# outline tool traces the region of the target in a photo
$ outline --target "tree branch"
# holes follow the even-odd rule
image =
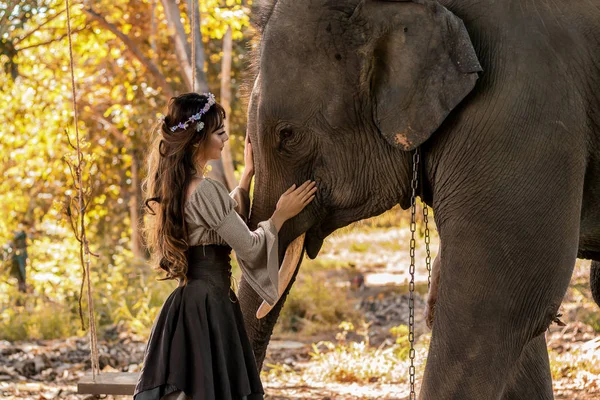
[[[90,116],[92,119],[100,123],[112,133],[117,140],[119,140],[125,144],[129,143],[128,138],[113,124],[102,116],[95,113],[91,113]]]
[[[27,46],[26,46],[16,49],[18,51],[29,49],[49,44],[58,41],[62,40],[68,36],[67,32],[57,38]],[[87,25],[79,29],[72,31],[72,34],[75,34],[81,32],[89,27]]]
[[[34,29],[27,33],[22,37],[17,39],[17,41],[13,45],[17,45],[26,39],[36,31],[38,30],[55,19],[66,11],[66,9],[63,10],[58,12],[50,17],[45,21]]]
[[[1,33],[3,33],[9,28],[9,24],[7,22],[14,10],[17,6],[16,2],[11,2],[8,6],[8,7],[0,20],[0,28],[7,28],[5,29],[0,30]]]
[[[166,95],[173,96],[174,92],[170,85],[166,80],[163,74],[159,70],[157,66],[148,58],[144,55],[137,45],[126,35],[122,32],[113,24],[107,21],[104,17],[92,10],[87,8],[82,9],[92,18],[119,38],[127,47],[130,51],[147,69],[154,77],[159,85],[164,91]]]

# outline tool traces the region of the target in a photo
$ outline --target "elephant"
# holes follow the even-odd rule
[[[409,0],[399,1],[353,0],[262,0],[254,2],[258,40],[255,53],[255,73],[249,98],[247,134],[253,146],[256,176],[250,226],[269,218],[276,206],[278,195],[291,186],[312,178],[319,185],[314,202],[279,231],[279,258],[298,237],[305,237],[297,259],[316,257],[327,235],[353,222],[381,214],[398,204],[405,209],[410,206],[414,151],[420,152],[418,196],[433,209],[440,238],[439,283],[431,341],[419,399],[553,399],[553,393],[545,331],[556,317],[578,257],[592,259],[592,290],[597,301],[600,295],[600,134],[600,0],[557,2],[545,0]],[[260,366],[289,287],[272,311],[261,320],[254,316],[262,300],[242,278],[239,291],[246,327]]]
[[[425,315],[425,320],[427,325],[430,330],[433,326],[434,313],[435,309],[435,305],[439,291],[440,269],[440,256],[438,255],[431,266],[430,278],[430,282],[428,294],[427,299]]]

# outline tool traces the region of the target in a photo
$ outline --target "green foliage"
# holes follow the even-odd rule
[[[568,297],[577,303],[575,311],[574,319],[582,322],[592,327],[595,332],[600,332],[600,312],[596,303],[593,301],[591,291],[589,280],[589,273],[587,270],[583,277],[580,277],[578,271],[582,267],[576,266],[571,285],[567,293]]]
[[[25,304],[21,306],[3,306],[0,315],[0,340],[7,340],[11,341],[27,339],[51,339],[67,337],[78,333],[77,324],[74,316],[70,311],[67,305],[40,298],[33,298],[22,293],[17,292],[15,288],[9,288],[5,295],[14,300],[16,304]]]
[[[313,367],[323,380],[346,383],[352,382],[359,383],[370,383],[377,382],[384,383],[399,382],[403,381],[402,370],[398,373],[397,360],[391,348],[383,349],[369,347],[365,342],[352,342],[346,345],[336,345],[330,342],[322,342],[319,344],[326,347],[326,352],[320,351],[317,345],[313,346],[312,358],[318,365]]]
[[[243,40],[245,37],[245,31],[250,27],[249,8],[243,5],[242,0],[227,0],[224,2],[220,0],[206,0],[201,2],[200,7],[203,19],[201,28],[204,41],[207,42],[211,39],[221,39],[228,28],[232,28],[232,36],[233,40]]]
[[[584,317],[582,322],[586,324],[591,326],[594,330],[595,332],[600,333],[600,311],[594,311],[596,312],[591,312],[586,314]]]
[[[377,348],[370,346],[368,336],[368,325],[363,322],[360,329],[355,330],[354,324],[344,321],[339,326],[341,332],[336,336],[337,342],[323,341],[312,345],[312,363],[310,373],[315,374],[325,381],[366,384],[371,383],[393,383],[406,381],[406,370],[407,366],[404,362],[407,358],[409,346],[407,341],[397,340],[396,344],[387,347],[383,345]],[[348,342],[346,338],[347,334],[353,331],[363,339],[359,342]],[[392,327],[392,334],[404,334],[406,326]],[[424,362],[424,354],[420,354],[419,362]],[[420,348],[420,353],[425,352]]]
[[[66,238],[63,242],[53,242],[51,238],[46,237],[33,242],[30,248],[32,252],[31,259],[37,260],[28,278],[30,282],[29,293],[24,294],[18,292],[12,279],[0,283],[0,311],[0,340],[49,339],[81,334],[77,303],[79,288],[80,269],[76,244]],[[101,258],[93,263],[92,274],[94,301],[97,322],[100,327],[117,324],[135,334],[146,337],[164,300],[176,285],[173,281],[156,281],[157,274],[141,261],[135,262],[130,252],[121,246],[115,246],[114,253],[109,258],[101,253]],[[84,292],[83,305],[84,315],[87,327],[87,298]]]
[[[136,2],[99,0],[94,2],[72,3],[73,52],[79,111],[79,128],[86,156],[85,186],[92,190],[91,201],[86,213],[91,250],[100,256],[92,261],[95,305],[100,326],[119,320],[129,329],[142,334],[148,331],[155,314],[173,286],[172,282],[155,282],[155,272],[132,254],[132,210],[140,201],[139,185],[144,176],[144,161],[157,113],[164,112],[168,98],[156,78],[137,58],[135,50],[151,61],[176,93],[187,91],[161,3],[145,0]],[[64,160],[73,157],[66,130],[74,142],[69,55],[66,33],[65,2],[56,0],[21,0],[0,4],[0,165],[3,175],[0,186],[0,246],[7,244],[19,229],[28,234],[27,302],[23,309],[15,305],[16,282],[7,275],[7,262],[0,263],[0,307],[3,311],[1,337],[27,338],[74,334],[79,326],[77,301],[82,273],[78,254],[79,248],[64,216],[69,199],[74,196],[71,175]],[[246,113],[239,91],[245,78],[247,45],[253,34],[248,18],[249,8],[239,0],[212,0],[201,3],[201,29],[205,52],[208,84],[213,93],[219,94],[223,35],[230,25],[233,35],[232,112],[228,115],[233,156],[236,165],[242,163]],[[117,30],[124,33],[131,43],[125,43],[111,30],[94,18],[90,10],[99,15]],[[185,29],[189,32],[187,2],[179,2]],[[59,310],[49,318],[46,310]],[[52,318],[59,322],[53,333]]]
[[[410,343],[408,338],[409,332],[409,327],[405,325],[400,325],[390,328],[391,335],[396,338],[395,343],[396,343],[395,352],[396,356],[401,360],[405,360],[408,358],[410,350]]]
[[[308,262],[302,263],[301,270],[290,292],[280,315],[276,329],[277,333],[292,332],[310,335],[330,331],[335,328],[340,320],[355,319],[358,313],[351,307],[348,292],[345,287],[335,285],[325,279],[326,271],[319,268],[320,263]]]
[[[118,325],[127,331],[145,338],[149,337],[150,331],[155,319],[170,291],[174,289],[174,284],[169,284],[165,282],[155,282],[148,284],[141,277],[140,282],[141,285],[132,290],[127,291],[124,297],[119,298],[110,314],[111,321],[118,321]]]
[[[359,253],[367,252],[369,249],[369,244],[367,243],[358,243],[354,242],[356,243],[352,243],[351,247],[351,251],[356,252],[361,252]]]

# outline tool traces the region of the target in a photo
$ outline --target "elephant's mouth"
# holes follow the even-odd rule
[[[304,244],[306,250],[307,256],[311,259],[315,259],[320,251],[324,242],[324,238],[319,234],[319,230],[311,228],[306,234]]]
[[[307,254],[310,259],[315,259],[319,253],[324,243],[324,239],[338,229],[363,218],[357,217],[357,215],[363,215],[364,210],[361,208],[349,208],[347,209],[339,209],[325,215],[320,219],[318,224],[314,225],[306,232],[304,245]]]
[[[302,234],[304,241],[303,241],[307,256],[311,259],[315,259],[318,255],[324,243],[324,239],[338,229],[364,218],[364,215],[374,214],[375,216],[381,212],[373,214],[366,211],[364,203],[354,207],[331,209],[327,208],[327,203],[320,199],[318,211],[313,217],[314,218],[306,230],[306,226],[301,231],[305,232]],[[298,239],[297,237],[292,243],[296,243]]]

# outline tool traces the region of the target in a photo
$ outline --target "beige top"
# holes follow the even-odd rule
[[[273,306],[278,301],[278,233],[276,227],[270,219],[260,223],[255,231],[250,231],[245,222],[248,217],[250,202],[249,195],[244,189],[237,187],[229,194],[224,186],[219,182],[205,177],[197,186],[192,194],[185,204],[185,216],[188,229],[190,246],[214,244],[221,245],[228,245],[235,251],[238,262],[244,276],[251,286],[269,305]]]

